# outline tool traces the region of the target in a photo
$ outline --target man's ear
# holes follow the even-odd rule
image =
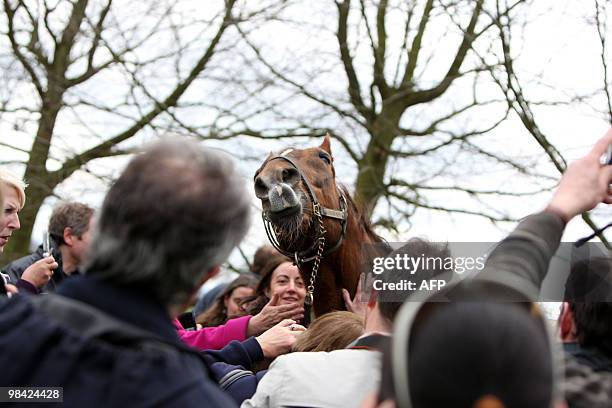
[[[568,302],[563,302],[559,319],[560,340],[564,342],[571,342],[575,341],[575,326],[573,313],[570,307]]]
[[[63,233],[63,241],[66,245],[71,247],[74,245],[74,241],[77,237],[74,235],[72,229],[69,227],[65,227]]]

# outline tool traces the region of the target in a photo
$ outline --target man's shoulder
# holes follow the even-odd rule
[[[64,386],[64,401],[73,406],[84,404],[88,401],[100,401],[99,406],[125,404],[131,401],[140,401],[140,406],[197,406],[204,396],[215,406],[227,406],[228,399],[213,387],[204,364],[194,353],[183,352],[151,343],[134,346],[118,333],[112,333],[101,327],[101,335],[95,336],[95,330],[90,329],[85,333],[81,333],[42,313],[37,308],[38,297],[33,299],[18,296],[0,305],[0,350],[0,364],[3,368],[3,379],[8,384],[31,385],[33,381],[43,381],[47,386]],[[47,295],[48,300],[56,298],[63,302],[71,302],[56,295]],[[17,355],[24,357],[17,365],[12,359]],[[112,396],[106,395],[109,388],[113,390]]]

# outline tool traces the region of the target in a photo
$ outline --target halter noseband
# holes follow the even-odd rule
[[[275,156],[266,161],[262,167],[274,160],[283,160],[289,163],[298,173],[305,187],[313,208],[314,223],[315,233],[312,245],[308,248],[302,251],[289,252],[281,247],[274,231],[272,223],[266,211],[262,211],[262,217],[266,233],[272,245],[282,254],[294,259],[294,263],[299,267],[308,262],[314,261],[310,284],[308,287],[308,296],[311,303],[314,289],[314,283],[320,262],[323,257],[337,250],[342,243],[346,235],[348,211],[346,198],[343,193],[339,190],[339,210],[322,207],[312,189],[310,184],[296,163],[290,158],[286,156]],[[342,229],[340,238],[334,245],[326,250],[324,250],[325,242],[325,235],[326,231],[322,222],[323,217],[334,219],[340,221]]]

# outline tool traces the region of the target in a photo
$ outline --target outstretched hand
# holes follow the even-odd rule
[[[256,338],[261,348],[265,358],[274,358],[280,355],[290,352],[298,336],[307,329],[306,328],[297,324],[294,320],[286,319],[271,328]]]
[[[277,293],[270,300],[259,313],[250,319],[247,329],[247,335],[249,336],[258,335],[269,329],[278,323],[285,319],[291,319],[299,321],[304,317],[304,307],[298,303],[279,305],[278,304],[280,297]]]
[[[343,298],[347,309],[347,311],[354,313],[363,318],[365,317],[366,305],[362,289],[362,280],[365,276],[361,275],[358,283],[355,295],[353,299],[350,298],[350,294],[348,290],[343,288],[342,291]]]
[[[604,137],[598,140],[590,152],[584,157],[572,163],[566,170],[552,199],[547,207],[547,210],[556,213],[567,222],[577,215],[592,209],[602,202],[612,205],[612,191],[609,186],[612,182],[612,165],[601,164],[601,159],[612,142],[612,128],[610,128]]]

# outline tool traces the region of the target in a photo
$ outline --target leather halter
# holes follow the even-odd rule
[[[274,156],[265,162],[260,169],[262,169],[270,162],[274,160],[283,160],[289,163],[298,173],[305,187],[314,211],[318,208],[322,217],[338,220],[341,224],[342,230],[340,238],[334,245],[323,252],[321,258],[337,250],[342,243],[346,235],[348,211],[346,198],[343,193],[339,191],[340,200],[338,210],[322,207],[314,194],[310,184],[294,160],[286,156]],[[266,211],[262,211],[262,217],[267,235],[272,245],[282,254],[294,259],[295,264],[299,267],[305,263],[317,259],[317,245],[325,233],[317,222],[313,222],[315,230],[315,234],[312,245],[308,248],[302,251],[289,252],[281,247],[273,230],[272,223]],[[259,170],[255,176],[259,175]]]

